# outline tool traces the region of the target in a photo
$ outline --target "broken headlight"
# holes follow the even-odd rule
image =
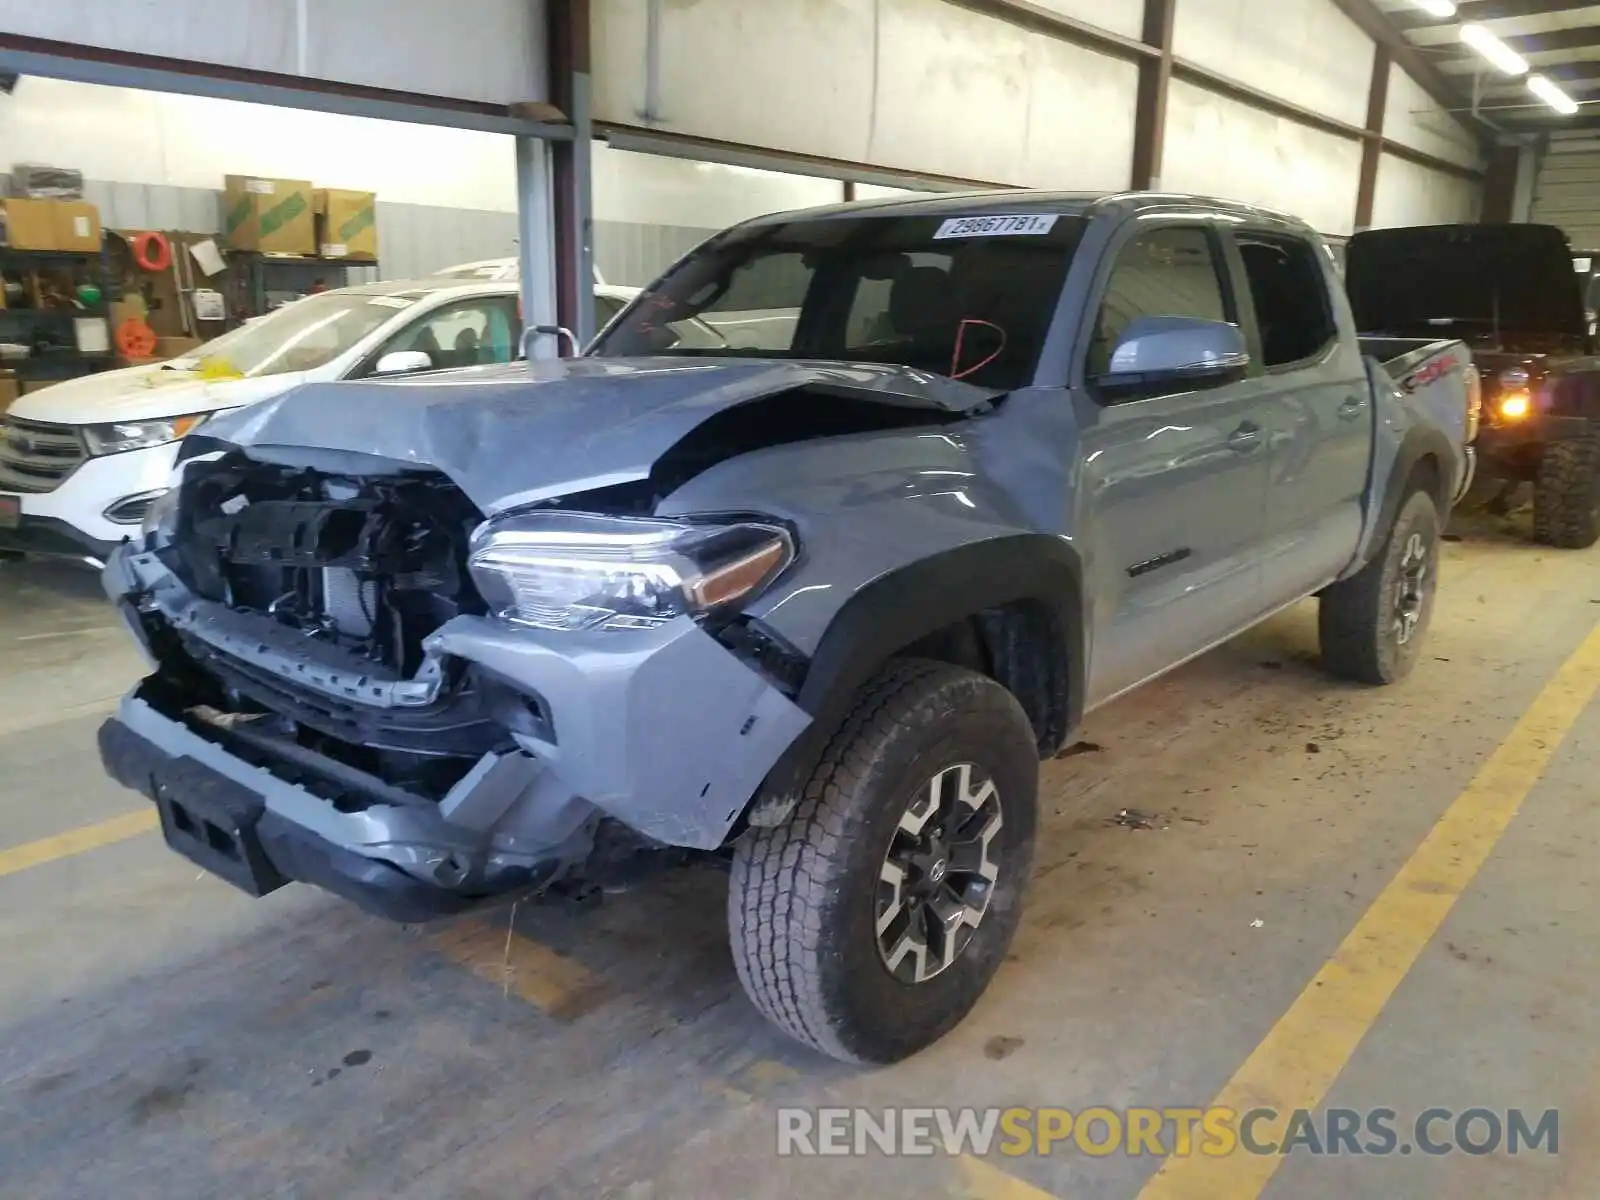
[[[753,597],[792,562],[795,550],[792,535],[781,525],[747,521],[718,524],[613,517],[569,512],[546,512],[505,516],[485,523],[474,533],[469,555],[471,576],[492,612],[505,620],[550,630],[650,628],[682,615],[701,616]]]

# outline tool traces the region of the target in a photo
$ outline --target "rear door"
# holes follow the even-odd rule
[[[1268,437],[1269,474],[1262,562],[1264,596],[1274,608],[1324,586],[1346,567],[1360,538],[1373,435],[1374,408],[1363,363],[1347,313],[1337,301],[1331,260],[1316,242],[1289,230],[1244,227],[1228,232],[1229,254],[1242,289],[1239,299],[1254,367],[1245,391],[1254,396]]]
[[[1142,219],[1124,234],[1104,265],[1078,393],[1084,448],[1079,510],[1085,513],[1095,640],[1091,664],[1090,703],[1101,702],[1223,639],[1246,623],[1255,610],[1268,459],[1262,391],[1247,380],[1196,389],[1156,388],[1141,394],[1109,394],[1097,384],[1122,333],[1137,316],[1179,316],[1238,322],[1237,300],[1219,233],[1202,217]]]

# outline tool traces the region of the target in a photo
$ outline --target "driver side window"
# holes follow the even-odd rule
[[[1086,373],[1091,380],[1108,373],[1112,354],[1132,322],[1139,317],[1189,317],[1221,322],[1230,321],[1219,262],[1211,235],[1201,226],[1168,226],[1141,233],[1120,250],[1105,290],[1089,350]]]
[[[495,296],[478,298],[441,307],[405,327],[380,348],[376,358],[399,351],[419,351],[427,354],[434,368],[442,369],[511,362],[519,354],[521,325],[516,313],[516,298]]]

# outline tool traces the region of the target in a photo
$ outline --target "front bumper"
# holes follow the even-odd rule
[[[113,717],[100,728],[99,741],[103,764],[116,781],[141,793],[157,805],[164,837],[170,847],[204,868],[254,896],[265,896],[293,880],[311,884],[346,898],[374,914],[399,922],[414,923],[458,913],[474,905],[473,898],[413,878],[390,864],[358,854],[318,836],[268,811],[261,794],[196,759],[174,756]]]
[[[50,517],[35,516],[24,513],[16,528],[0,527],[0,552],[20,553],[48,557],[91,560],[96,564],[103,566],[118,543],[94,539],[65,521]]]
[[[299,747],[272,723],[224,728],[198,715],[159,670],[124,701],[103,740],[110,774],[159,803],[172,848],[258,895],[290,878],[315,883],[383,912],[397,890],[426,910],[454,911],[477,898],[543,886],[583,863],[603,816],[662,845],[703,850],[721,846],[768,775],[812,720],[774,685],[688,618],[651,630],[588,634],[549,634],[476,617],[457,617],[430,636],[423,647],[442,673],[477,672],[519,695],[540,720],[504,724],[509,738],[437,802],[400,791]],[[346,673],[274,644],[269,621],[252,641],[235,628],[242,615],[190,594],[154,553],[130,544],[113,554],[103,581],[148,655],[161,658],[154,632],[200,641],[210,653],[251,669],[258,688],[294,683],[279,702],[261,701],[273,714],[325,730],[331,704],[355,727],[377,721],[389,737],[417,696],[364,675],[356,686]],[[384,744],[372,738],[334,735],[359,745]]]
[[[108,520],[103,513],[125,499],[160,491],[169,485],[179,444],[170,444],[87,459],[53,490],[46,492],[5,492],[18,498],[23,519],[20,530],[0,530],[0,549],[20,550],[28,553],[79,558],[90,557],[104,563],[115,546],[140,533],[139,524],[122,524]]]
[[[378,915],[407,923],[458,913],[511,892],[537,890],[559,880],[588,850],[597,821],[592,808],[563,793],[519,755],[480,765],[439,806],[374,804],[358,812],[342,812],[321,796],[315,769],[298,769],[294,783],[246,756],[220,733],[172,712],[146,683],[129,696],[99,731],[100,754],[107,773],[158,805],[164,837],[172,849],[253,896],[264,896],[293,881],[312,884],[341,896]],[[490,830],[515,798],[527,803],[515,836],[497,838]]]

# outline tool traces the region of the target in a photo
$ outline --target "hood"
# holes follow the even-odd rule
[[[1575,272],[1565,233],[1555,227],[1534,225],[1458,225],[1379,230],[1355,234],[1346,248],[1346,283],[1358,329],[1364,333],[1461,338],[1476,346],[1516,349],[1526,343],[1553,350],[1552,339],[1582,345],[1588,334],[1581,281]]]
[[[101,372],[57,383],[19,398],[8,412],[18,418],[69,424],[96,424],[117,421],[153,420],[239,407],[278,394],[303,382],[304,374],[296,373],[242,379],[204,380],[195,370],[164,362]]]
[[[584,359],[468,369],[404,380],[311,384],[260,405],[216,419],[207,430],[208,437],[248,448],[254,458],[360,473],[398,464],[436,469],[449,476],[485,514],[569,493],[646,479],[657,459],[709,417],[751,401],[794,391],[793,404],[817,403],[819,393],[930,413],[930,421],[983,410],[999,393],[902,367],[834,363],[688,358]]]

